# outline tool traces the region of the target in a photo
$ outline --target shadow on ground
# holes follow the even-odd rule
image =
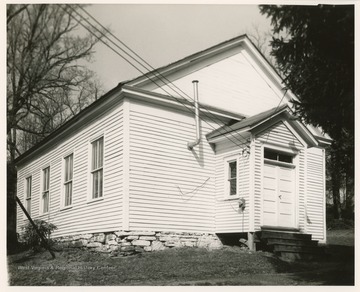
[[[354,246],[336,245],[324,245],[325,253],[319,260],[289,262],[281,263],[277,261],[271,261],[279,275],[281,274],[289,279],[289,281],[294,281],[298,285],[354,285],[354,265],[355,261],[354,252]],[[284,267],[288,271],[284,272]]]

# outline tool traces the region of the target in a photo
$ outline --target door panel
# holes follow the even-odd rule
[[[277,225],[277,203],[278,205],[277,198],[278,189],[277,179],[276,166],[272,165],[264,164],[263,189],[263,221],[267,223],[264,225]]]
[[[268,225],[288,227],[295,227],[295,168],[287,167],[264,163],[263,180],[263,225]]]

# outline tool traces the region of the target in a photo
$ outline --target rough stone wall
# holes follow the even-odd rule
[[[194,247],[205,248],[209,250],[218,249],[222,247],[222,244],[216,235],[211,234],[193,233],[156,232],[146,231],[116,231],[116,232],[88,234],[74,235],[55,239],[57,249],[58,248],[85,248],[94,251],[108,253],[112,256],[125,256],[143,252],[148,252],[162,250],[174,247]]]

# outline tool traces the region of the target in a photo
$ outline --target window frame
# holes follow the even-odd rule
[[[74,156],[74,151],[73,151],[64,155],[62,161],[62,176],[61,174],[62,179],[61,184],[62,188],[61,197],[61,210],[72,208],[73,204],[73,197],[74,177],[74,160],[75,154]],[[67,172],[67,159],[72,156],[71,173],[71,178],[68,178],[68,181],[66,176]],[[71,189],[70,204],[66,205],[67,197],[66,199],[67,194],[67,190],[66,186],[68,185],[71,184]]]
[[[236,154],[234,155],[228,156],[224,158],[224,197],[226,200],[237,199],[239,198],[239,158],[240,154]],[[236,177],[231,177],[231,171],[230,164],[234,162],[236,162]],[[236,181],[235,186],[236,184],[236,193],[232,194],[231,193],[231,180],[235,180]]]
[[[24,198],[24,202],[25,208],[29,215],[31,216],[32,197],[32,175],[28,175],[30,176],[25,177],[25,183]],[[30,189],[29,186],[28,181],[30,178]],[[27,219],[26,215],[24,213],[24,218],[26,218]],[[30,190],[30,197],[29,194],[29,188]],[[29,209],[29,205],[30,203],[30,207]]]
[[[104,162],[105,154],[105,135],[103,134],[94,138],[89,141],[89,186],[90,186],[88,194],[88,203],[98,201],[104,199],[104,176],[105,160]],[[94,181],[94,175],[100,173],[101,182],[98,185],[98,192],[101,196],[94,197],[94,188],[95,190]],[[94,149],[94,143],[102,140],[102,152],[96,154],[95,156]],[[96,160],[100,159],[102,165],[95,165],[100,163],[98,162],[94,163],[94,156]],[[99,146],[96,150],[101,149]],[[101,154],[100,157],[98,154]]]
[[[275,165],[290,167],[295,167],[296,161],[295,163],[296,156],[297,158],[297,153],[278,149],[279,148],[274,148],[266,146],[264,146],[263,149],[263,155],[262,155],[264,162],[266,162]],[[276,155],[276,159],[266,158],[265,157],[265,151],[269,151],[275,153]],[[282,155],[283,155],[291,157],[291,162],[287,162],[279,160],[279,156]]]
[[[40,182],[41,184],[40,203],[40,215],[44,215],[49,213],[50,209],[50,185],[51,173],[51,169],[50,165],[46,165],[48,166],[43,167],[41,171],[41,178]],[[47,211],[44,211],[45,202],[44,197],[44,193],[47,193]],[[47,187],[47,189],[45,189],[46,180],[45,175],[45,170],[48,170]]]

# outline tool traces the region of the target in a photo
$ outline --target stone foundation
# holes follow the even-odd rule
[[[85,234],[69,236],[54,239],[57,248],[84,248],[98,252],[108,253],[112,256],[124,256],[138,253],[156,251],[176,247],[194,247],[205,248],[209,250],[218,249],[222,248],[222,244],[216,235],[211,234],[193,233],[156,232],[146,231],[116,231],[116,232]]]

